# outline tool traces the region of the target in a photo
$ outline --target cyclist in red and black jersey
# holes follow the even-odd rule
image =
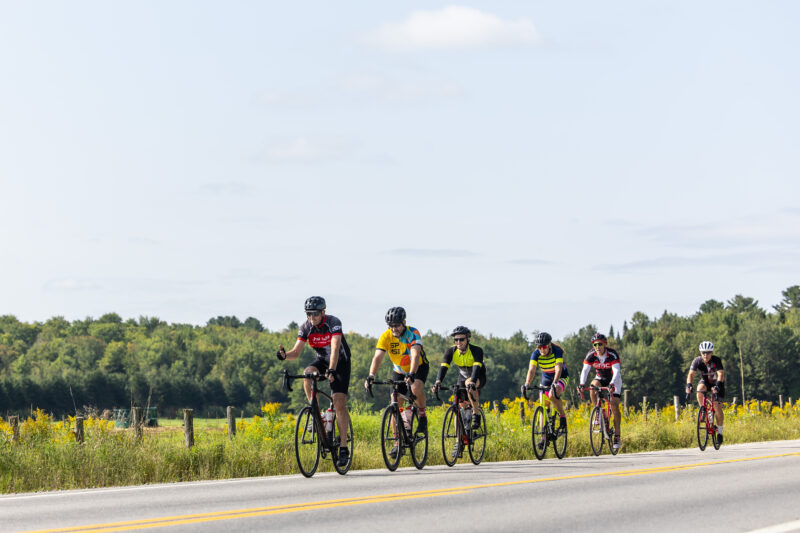
[[[596,333],[591,339],[593,348],[585,357],[581,375],[579,389],[583,389],[591,369],[594,368],[597,374],[591,384],[596,387],[610,387],[614,390],[609,402],[613,414],[615,430],[613,446],[617,450],[621,447],[620,434],[621,419],[619,410],[620,396],[622,389],[621,366],[619,354],[613,349],[607,347],[607,337],[601,333]],[[590,388],[590,393],[592,405],[597,403],[597,392]]]
[[[710,388],[717,396],[717,400],[723,399],[725,395],[725,373],[721,359],[713,354],[714,346],[710,341],[704,341],[699,346],[701,355],[693,360],[687,377],[686,394],[691,394],[693,388],[692,385],[695,373],[700,372],[700,381],[697,388],[697,402],[702,406],[704,402],[704,395]],[[718,440],[721,444],[723,438],[723,432],[724,414],[719,401],[714,401],[714,409],[716,416]]]
[[[299,357],[307,342],[316,353],[316,360],[304,369],[304,373],[324,374],[330,382],[334,407],[340,435],[347,435],[349,424],[349,415],[346,403],[350,379],[351,357],[350,350],[343,333],[341,320],[326,313],[326,303],[323,297],[313,296],[304,301],[307,319],[300,327],[297,341],[291,350],[286,351],[281,344],[276,355],[281,360],[294,360]],[[341,446],[338,456],[338,466],[346,466],[349,459],[349,449]],[[311,383],[304,379],[305,396],[310,399]]]

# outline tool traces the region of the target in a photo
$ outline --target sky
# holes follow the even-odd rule
[[[619,330],[632,313],[693,315],[704,301],[744,294],[770,310],[787,287],[800,283],[800,60],[800,3],[792,1],[556,2],[498,0],[491,2],[176,2],[1,2],[0,9],[0,312],[31,322],[61,316],[71,320],[115,312],[124,318],[157,317],[171,323],[201,324],[218,315],[254,316],[273,331],[304,319],[303,301],[320,294],[347,330],[378,336],[388,307],[405,306],[410,326],[443,333],[460,324],[496,337],[544,329],[558,339],[588,324]]]

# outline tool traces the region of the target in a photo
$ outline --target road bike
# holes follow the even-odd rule
[[[709,436],[711,436],[713,446],[715,450],[719,450],[721,444],[717,429],[714,404],[719,401],[718,395],[711,390],[711,394],[707,391],[697,393],[703,394],[704,402],[698,408],[696,429],[698,446],[700,450],[704,451],[707,445]],[[688,404],[690,394],[686,394],[686,400]]]
[[[320,457],[325,458],[330,454],[335,470],[340,474],[345,475],[350,468],[353,460],[353,436],[352,419],[349,423],[348,433],[345,439],[345,446],[349,452],[348,462],[343,466],[338,466],[338,457],[340,445],[340,436],[336,419],[335,411],[333,411],[333,421],[331,430],[327,432],[318,404],[318,394],[330,401],[330,409],[333,410],[333,401],[331,396],[318,388],[318,382],[327,378],[316,373],[306,373],[299,375],[289,375],[285,369],[283,375],[283,388],[292,392],[291,381],[295,379],[308,379],[311,384],[311,396],[307,405],[300,410],[297,416],[295,432],[295,453],[298,466],[302,474],[306,477],[312,477],[318,468]]]
[[[608,443],[608,447],[611,454],[615,455],[619,452],[619,448],[614,448],[614,443],[615,431],[614,426],[611,422],[612,418],[611,406],[610,406],[612,390],[608,387],[597,387],[592,384],[587,387],[578,387],[578,391],[582,400],[584,400],[583,390],[588,388],[597,392],[597,399],[590,415],[589,434],[592,451],[597,457],[601,454],[604,441]]]
[[[455,464],[458,458],[462,457],[464,448],[468,450],[469,457],[473,464],[478,465],[481,461],[485,452],[487,431],[485,414],[481,410],[477,413],[480,418],[479,427],[473,429],[472,418],[472,408],[466,396],[467,389],[456,384],[450,387],[451,394],[455,402],[445,412],[443,421],[441,438],[444,463],[451,467]],[[436,394],[437,400],[444,403],[439,397],[437,389]]]
[[[396,380],[391,379],[383,381],[372,381],[368,386],[368,393],[372,396],[372,385],[391,385],[390,404],[384,409],[381,421],[381,444],[383,459],[388,470],[395,471],[398,467],[402,457],[408,449],[414,465],[417,469],[422,469],[426,465],[428,450],[428,431],[420,432],[418,409],[415,403],[416,397],[411,391],[404,380]],[[402,411],[399,406],[398,397],[402,397],[407,405]]]
[[[522,392],[527,400],[527,389],[536,389],[540,390],[539,403],[533,414],[531,436],[535,456],[539,460],[544,459],[548,444],[552,442],[554,451],[557,458],[561,459],[565,456],[567,443],[567,427],[556,427],[557,411],[553,408],[549,397],[544,393],[551,388],[538,385],[530,385]]]

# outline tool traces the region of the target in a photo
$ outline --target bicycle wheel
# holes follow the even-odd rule
[[[427,429],[424,433],[418,432],[419,422],[418,413],[413,409],[412,427],[410,448],[412,461],[416,468],[421,469],[425,466],[427,460],[428,448],[428,434]]]
[[[565,424],[562,428],[559,423],[556,427],[555,416],[551,420],[552,428],[555,434],[553,445],[554,451],[557,458],[561,459],[565,456],[567,444],[568,429]]]
[[[704,405],[701,405],[699,408],[697,418],[697,439],[699,447],[701,451],[705,450],[707,444],[708,438],[708,427],[706,419],[706,409]]]
[[[398,409],[392,406],[388,406],[384,411],[381,424],[381,442],[383,458],[387,468],[391,471],[396,471],[402,456],[402,446],[400,432],[403,428]],[[391,451],[395,451],[395,456],[392,457]]]
[[[338,464],[338,458],[339,450],[341,446],[340,441],[340,434],[336,418],[334,416],[332,447],[332,457],[335,470],[342,475],[346,474],[352,465],[353,457],[353,446],[354,442],[353,437],[352,419],[349,420],[348,429],[348,433],[345,440],[345,448],[347,448],[349,453],[349,459],[345,466],[340,467]]]
[[[606,416],[603,416],[604,422],[607,428],[607,432],[609,437],[608,442],[608,447],[611,454],[615,455],[619,453],[620,448],[615,448],[614,444],[616,435],[614,425],[610,418],[606,418]]]
[[[590,436],[590,442],[593,453],[597,456],[601,455],[604,439],[604,432],[602,410],[599,406],[595,406],[591,411],[589,428]]]
[[[303,407],[297,417],[295,433],[295,449],[297,464],[302,474],[306,477],[311,477],[315,472],[319,464],[320,452],[320,443],[314,423],[311,406]]]
[[[478,428],[474,429],[470,426],[468,431],[469,437],[469,441],[468,450],[470,458],[473,464],[478,465],[481,461],[485,452],[487,431],[486,426],[486,419],[482,410],[478,412],[480,419],[480,424]]]
[[[548,442],[546,422],[544,411],[541,406],[537,406],[532,419],[532,443],[535,455],[538,460],[542,460],[545,455]]]
[[[461,434],[458,423],[458,409],[456,404],[449,407],[445,413],[443,421],[441,437],[442,451],[444,461],[447,466],[452,467],[456,462],[461,451]]]

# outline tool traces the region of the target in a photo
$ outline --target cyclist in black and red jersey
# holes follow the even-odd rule
[[[326,302],[321,296],[311,296],[304,303],[307,319],[300,327],[297,340],[293,348],[287,351],[280,345],[277,354],[279,360],[293,360],[298,359],[307,342],[316,353],[316,360],[304,369],[304,373],[324,374],[330,382],[339,435],[347,435],[349,424],[349,415],[346,403],[350,379],[351,357],[350,350],[343,333],[341,320],[326,313]],[[341,468],[347,465],[349,458],[349,450],[341,442],[338,457],[338,464]],[[311,387],[309,380],[304,380],[304,386],[307,397],[310,401]]]
[[[697,388],[697,403],[702,406],[704,402],[704,395],[710,388],[717,396],[713,404],[716,416],[718,440],[721,445],[723,438],[723,431],[724,415],[719,401],[725,397],[725,373],[721,359],[713,354],[714,346],[710,341],[705,341],[699,344],[700,355],[693,360],[687,377],[686,394],[690,395],[693,389],[692,385],[695,373],[700,371],[700,381]]]
[[[457,326],[451,334],[455,344],[446,350],[434,384],[432,388],[433,393],[438,392],[451,363],[458,367],[459,375],[457,383],[459,387],[465,387],[468,391],[468,399],[472,407],[472,427],[477,430],[480,426],[479,404],[480,392],[487,382],[483,349],[470,343],[471,332],[466,326]]]
[[[589,374],[593,367],[596,372],[595,379],[590,383],[596,387],[609,387],[613,389],[609,404],[613,413],[615,434],[612,445],[615,449],[619,449],[621,445],[620,436],[620,423],[621,419],[619,410],[620,396],[622,389],[621,367],[620,358],[617,352],[607,346],[608,340],[602,333],[595,333],[591,340],[593,349],[585,356],[580,381],[579,390],[584,388]],[[590,388],[591,403],[596,405],[598,392]]]

